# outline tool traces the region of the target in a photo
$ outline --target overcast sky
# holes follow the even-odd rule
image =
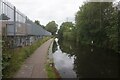
[[[15,6],[16,6],[16,8],[27,16],[29,16],[27,17],[34,21],[35,20],[39,20],[42,25],[46,25],[49,21],[55,20],[58,25],[59,23],[59,26],[62,22],[67,21],[74,21],[74,18],[76,13],[79,9],[79,6],[84,3],[82,2],[86,0],[8,0],[9,2]]]
[[[27,16],[29,16],[27,17],[34,21],[35,20],[39,20],[40,22],[40,24],[45,25],[50,21],[54,20],[59,26],[62,22],[67,21],[72,21],[74,22],[75,15],[78,10],[79,10],[79,6],[81,6],[85,0],[8,0],[9,2],[15,6],[16,6],[17,9]],[[91,0],[94,1],[101,1],[99,0]],[[107,1],[111,1],[109,0],[104,0]]]

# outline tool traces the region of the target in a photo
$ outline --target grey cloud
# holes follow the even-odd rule
[[[15,4],[16,8],[26,15],[32,20],[34,21],[35,20],[39,20],[41,24],[46,25],[49,21],[54,20],[60,25],[62,22],[66,21],[67,17],[70,21],[74,21],[74,17],[76,12],[78,11],[79,7],[85,0],[9,0],[9,2],[11,2],[14,6]]]

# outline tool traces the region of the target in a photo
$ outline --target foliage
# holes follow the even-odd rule
[[[45,26],[40,24],[40,21],[39,20],[35,20],[35,22],[33,22],[45,29]]]
[[[49,65],[51,64],[46,64],[46,67],[45,65],[47,73],[48,77],[48,78],[57,78],[57,77],[54,70],[52,66]],[[53,79],[51,79],[51,80],[52,80]]]
[[[56,21],[52,21],[50,22],[45,26],[46,30],[47,30],[53,34],[51,35],[55,35],[57,30],[57,26],[59,26],[54,22]]]
[[[30,46],[22,47],[22,48],[8,49],[7,50],[2,52],[3,53],[2,58],[3,56],[3,77],[6,78],[13,77],[13,76],[19,69],[21,65],[22,65],[26,58],[28,58],[39,46],[49,39],[50,39],[50,37],[46,37],[38,41],[34,44],[33,44]]]
[[[40,21],[36,20],[35,19],[35,23],[38,25],[40,25]]]
[[[93,40],[94,47],[95,46],[100,47],[113,49],[114,50],[118,52],[119,52],[119,44],[120,40],[119,37],[120,27],[118,27],[120,19],[119,18],[119,14],[118,10],[112,2],[85,2],[79,9],[75,16],[75,26],[70,22],[65,22],[60,26],[60,30],[58,32],[59,39],[72,40],[73,40],[80,44],[89,44],[91,45]],[[69,29],[72,28],[71,30]]]
[[[58,32],[59,36],[58,34],[59,38],[59,39],[72,40],[76,39],[75,38],[75,27],[73,23],[71,22],[63,22],[60,27],[59,31]]]
[[[115,49],[113,50],[118,50],[118,30],[117,32],[118,26],[117,11],[113,6],[112,2],[87,2],[83,5],[81,6],[75,17],[75,18],[77,34],[77,42],[85,44],[91,44],[91,41],[93,41],[95,46],[101,47]]]

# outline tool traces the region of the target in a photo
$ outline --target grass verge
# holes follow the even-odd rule
[[[43,37],[45,38],[41,39],[35,43],[30,46],[23,47],[21,48],[17,48],[13,50],[10,49],[5,51],[5,52],[2,53],[3,57],[3,71],[2,69],[3,74],[3,78],[12,78],[14,75],[20,68],[23,63],[36,49],[45,42],[52,37]]]
[[[48,77],[49,78],[57,78],[57,77],[52,66],[49,65],[51,64],[46,64],[46,69]]]
[[[54,54],[52,52],[53,44],[52,42],[49,48],[47,57],[47,61],[45,66],[46,70],[49,80],[53,80],[53,78],[58,80],[60,77],[60,76],[54,65],[53,58],[52,54]],[[50,58],[50,56],[51,56],[51,57]]]
[[[49,80],[51,80],[55,79],[60,80],[61,77],[60,76],[54,65],[54,63],[48,59],[47,64],[45,66]]]

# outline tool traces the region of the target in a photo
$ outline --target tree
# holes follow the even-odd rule
[[[35,22],[37,25],[41,25],[40,22],[41,21],[35,20]]]
[[[75,38],[75,27],[73,23],[71,22],[63,22],[60,27],[59,32],[58,30],[59,38],[59,39],[72,40],[76,39]]]
[[[35,22],[33,22],[45,29],[45,26],[40,24],[40,21],[39,20],[35,20]]]
[[[117,49],[118,39],[118,35],[117,35],[118,33],[117,28],[118,28],[117,24],[118,22],[117,17],[117,13],[113,6],[112,2],[87,2],[83,5],[81,6],[75,17],[75,18],[77,34],[77,40],[79,43],[86,44],[91,44],[91,41],[94,41],[94,45],[99,47],[103,47],[112,49],[116,50]]]
[[[55,35],[57,31],[57,27],[58,25],[54,22],[56,21],[52,21],[50,22],[45,26],[46,30],[52,33],[52,35]]]
[[[94,45],[99,47],[103,47],[112,49],[116,50],[118,45],[118,30],[117,32],[118,25],[117,27],[118,23],[117,16],[118,15],[116,10],[114,8],[112,2],[86,2],[81,8],[80,6],[80,10],[77,13],[75,19],[77,31],[77,36],[78,42],[85,44],[91,44],[91,41],[94,41]]]

